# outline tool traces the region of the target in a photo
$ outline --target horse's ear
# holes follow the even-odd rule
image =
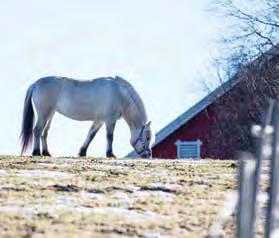
[[[146,125],[146,127],[150,127],[151,123],[151,121],[149,121]]]

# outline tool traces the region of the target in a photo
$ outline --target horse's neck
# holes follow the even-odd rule
[[[147,119],[147,118],[144,106],[142,101],[140,97],[134,88],[125,80],[119,77],[116,77],[116,82],[118,82],[122,92],[123,98],[125,101],[125,107],[123,111],[123,117],[126,121],[130,128],[131,133],[132,135],[134,131],[141,129],[144,124],[146,123]]]
[[[145,124],[147,120],[144,112],[140,112],[139,110],[134,107],[136,106],[129,105],[126,109],[125,107],[125,112],[123,115],[124,120],[126,121],[130,129],[131,135],[131,137],[134,133],[136,131],[142,128]]]
[[[123,117],[125,121],[126,121],[132,131],[134,129],[138,129],[140,128],[144,125],[145,121],[143,117],[142,116],[139,112],[137,112],[130,110],[130,112],[128,111],[129,109],[125,111],[127,113],[124,113]]]

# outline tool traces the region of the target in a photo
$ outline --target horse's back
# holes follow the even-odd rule
[[[57,111],[67,117],[77,120],[106,120],[109,116],[120,117],[123,104],[122,96],[118,84],[111,78],[96,78],[98,79],[84,81],[61,77],[49,77],[38,80],[38,84],[43,88],[48,89],[45,91],[55,91],[48,93],[51,95],[52,99],[50,103],[54,105],[56,110]]]
[[[82,80],[76,80],[71,78],[51,76],[39,79],[35,84],[34,97],[37,107],[44,108],[44,110],[55,110],[67,117],[77,120],[105,120],[110,117],[120,117],[125,106],[125,98],[118,81],[110,77],[104,77],[86,81]]]
[[[61,97],[65,97],[65,99],[71,98],[72,103],[87,104],[96,104],[96,106],[101,103],[103,105],[110,104],[113,102],[117,102],[121,97],[121,93],[119,87],[115,81],[111,78],[99,78],[91,80],[86,81],[70,79],[62,78],[63,83],[63,91],[61,91]]]

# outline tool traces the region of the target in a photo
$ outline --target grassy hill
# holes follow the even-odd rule
[[[7,237],[124,237],[206,237],[211,226],[216,219],[216,215],[223,205],[225,193],[234,189],[236,185],[236,167],[234,161],[222,161],[204,160],[200,161],[162,160],[144,160],[73,158],[38,158],[1,156],[0,161],[0,237]],[[232,220],[225,228],[225,237],[233,237],[234,228]]]

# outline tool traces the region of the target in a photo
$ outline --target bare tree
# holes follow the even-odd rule
[[[244,1],[236,0],[213,0],[212,5],[212,10],[220,16],[224,25],[224,33],[221,37],[219,46],[221,50],[221,54],[217,60],[219,67],[221,66],[229,68],[231,74],[239,70],[239,67],[249,63],[250,62],[268,52],[269,47],[270,48],[278,47],[279,39],[279,0],[249,0]]]

